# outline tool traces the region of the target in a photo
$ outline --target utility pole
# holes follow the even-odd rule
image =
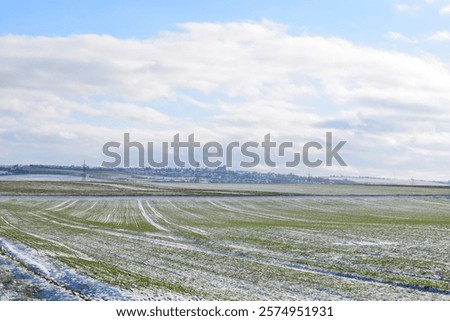
[[[84,160],[82,168],[82,180],[85,181],[87,176],[87,168],[85,160]]]

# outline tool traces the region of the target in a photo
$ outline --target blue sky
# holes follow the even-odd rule
[[[409,35],[426,35],[438,29],[448,28],[449,23],[448,16],[436,14],[442,5],[438,1],[428,3],[423,1],[402,1],[381,0],[377,1],[323,0],[258,1],[254,0],[207,1],[203,0],[180,1],[134,1],[1,1],[0,22],[0,33],[5,34],[14,34],[58,36],[65,36],[73,34],[107,34],[122,38],[135,38],[144,39],[155,35],[164,30],[173,30],[177,24],[187,22],[223,22],[268,19],[288,25],[293,32],[305,31],[326,36],[337,36],[356,41],[380,44],[385,43],[386,33],[393,30]],[[411,9],[396,10],[396,5],[409,5]]]
[[[103,142],[120,139],[126,130],[141,142],[170,140],[176,132],[187,135],[194,131],[202,141],[260,140],[268,131],[281,142],[285,140],[301,143],[311,140],[323,141],[325,131],[332,131],[337,139],[349,141],[345,148],[347,167],[318,168],[312,174],[321,175],[367,175],[388,177],[449,179],[450,133],[448,128],[450,95],[450,0],[387,1],[253,1],[0,1],[0,139],[0,164],[47,163],[77,164],[86,159],[89,164],[99,166],[104,159],[101,149]],[[298,174],[305,174],[310,170],[304,167],[294,170]]]

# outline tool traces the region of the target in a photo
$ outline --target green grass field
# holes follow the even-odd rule
[[[13,271],[14,266],[40,280],[41,299],[46,299],[46,286],[53,288],[76,299],[116,299],[118,294],[127,299],[270,300],[450,300],[450,207],[449,188],[339,185],[253,185],[163,184],[154,185],[123,183],[55,182],[0,182],[0,195],[0,258],[9,262],[9,269]],[[103,293],[103,288],[117,291]]]

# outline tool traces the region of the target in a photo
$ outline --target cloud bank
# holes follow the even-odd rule
[[[318,169],[317,174],[369,175],[448,179],[443,172],[450,156],[450,132],[448,128],[450,99],[450,68],[445,62],[424,53],[414,55],[359,45],[341,38],[290,33],[286,26],[267,20],[257,22],[213,23],[188,23],[179,25],[177,31],[165,32],[145,40],[115,38],[111,36],[90,34],[61,37],[0,36],[0,141],[2,148],[0,163],[81,163],[84,158],[92,165],[99,165],[103,158],[101,147],[108,140],[120,140],[124,131],[130,132],[135,139],[143,142],[169,140],[178,132],[185,135],[194,132],[199,139],[220,141],[261,139],[269,131],[276,139],[302,142],[323,138],[326,131],[332,131],[338,139],[347,140],[346,153],[347,168]],[[298,168],[298,174],[307,173],[308,169]]]

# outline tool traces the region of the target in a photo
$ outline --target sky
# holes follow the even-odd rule
[[[332,132],[335,142],[347,141],[340,153],[348,165],[310,168],[301,165],[295,168],[258,166],[255,170],[317,175],[366,176],[444,180],[450,178],[450,0],[372,1],[312,1],[168,1],[0,1],[0,164],[83,164],[98,166],[108,159],[102,152],[103,145],[110,141],[122,142],[126,131],[134,141],[155,143],[170,142],[178,132],[183,139],[193,132],[199,142],[217,141],[225,145],[232,141],[261,141],[268,132],[277,143],[289,141],[298,149],[311,140],[325,143],[325,132]],[[314,157],[323,157],[323,151],[317,151]]]

